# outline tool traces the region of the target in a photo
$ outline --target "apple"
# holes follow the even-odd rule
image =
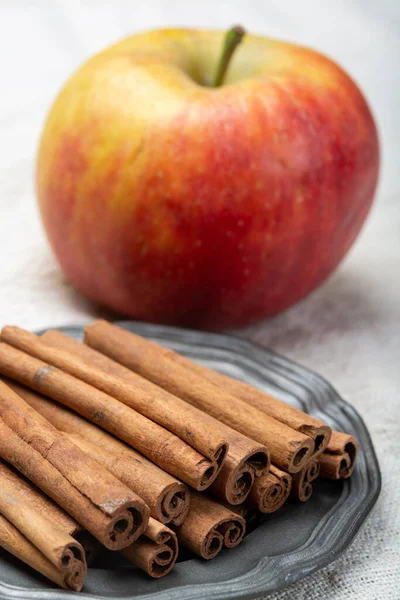
[[[354,82],[331,60],[311,49],[248,34],[232,55],[244,32],[235,27],[224,40],[224,32],[174,29],[147,32],[129,37],[92,58],[70,78],[54,103],[44,128],[38,154],[37,187],[42,220],[55,255],[73,285],[95,302],[136,319],[209,329],[239,327],[284,310],[321,284],[338,265],[355,240],[371,206],[377,182],[379,154],[376,128],[366,101]]]

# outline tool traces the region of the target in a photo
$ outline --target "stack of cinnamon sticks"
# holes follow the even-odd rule
[[[154,578],[166,575],[176,562],[179,544],[205,559],[212,559],[224,548],[233,548],[241,542],[247,523],[257,515],[275,512],[289,499],[305,501],[312,495],[312,482],[319,476],[335,479],[349,478],[354,468],[358,446],[355,437],[333,430],[322,422],[246,384],[199,365],[185,357],[105,321],[97,321],[85,328],[84,344],[56,331],[48,331],[40,337],[16,327],[3,327],[0,343],[0,459],[0,485],[4,492],[0,500],[0,545],[62,587],[74,590],[81,590],[88,565],[100,544],[123,555]]]

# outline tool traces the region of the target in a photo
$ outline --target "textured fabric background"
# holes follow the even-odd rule
[[[386,600],[400,598],[400,375],[400,178],[399,140],[400,136],[400,8],[397,0],[338,0],[334,1],[292,0],[233,0],[227,1],[149,0],[142,2],[131,0],[94,1],[74,0],[0,0],[0,325],[13,323],[30,328],[85,322],[102,313],[71,288],[53,259],[42,232],[35,204],[33,177],[35,153],[39,134],[49,104],[68,75],[88,56],[120,38],[141,29],[170,25],[185,25],[225,28],[235,22],[242,22],[249,30],[310,45],[332,56],[355,78],[368,97],[378,122],[383,147],[383,168],[377,201],[359,240],[339,269],[324,286],[286,313],[239,333],[289,356],[324,375],[362,414],[372,434],[383,472],[383,491],[376,507],[354,544],[339,561],[269,599]]]

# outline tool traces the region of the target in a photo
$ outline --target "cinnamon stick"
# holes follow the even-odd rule
[[[85,328],[85,343],[164,388],[252,439],[266,446],[270,452],[272,461],[285,470],[292,472],[298,472],[308,460],[314,449],[314,442],[312,438],[287,426],[222,389],[190,369],[182,366],[176,358],[176,353],[151,342],[132,333],[104,321],[99,320]]]
[[[8,485],[12,485],[15,490],[23,497],[28,498],[30,506],[36,511],[45,516],[56,528],[73,537],[82,530],[82,526],[72,517],[42,492],[20,473],[2,460],[0,460],[0,481],[8,481]]]
[[[140,498],[115,478],[98,463],[91,459],[76,446],[69,441],[38,413],[2,382],[0,382],[0,456],[15,467],[61,506],[108,548],[117,550],[128,545],[142,533],[148,522],[148,509]]]
[[[256,453],[253,454],[249,453],[247,457],[236,459],[232,456],[228,456],[217,478],[212,485],[210,489],[216,497],[233,505],[238,505],[245,501],[249,494],[254,482],[256,470],[253,466],[256,461]],[[265,455],[261,455],[263,460]]]
[[[251,507],[255,508],[264,514],[269,514],[275,512],[285,503],[289,496],[292,483],[292,479],[291,475],[271,465],[271,471],[256,479],[249,496],[247,503]]]
[[[163,577],[169,573],[173,567],[178,557],[178,544],[176,534],[169,528],[152,518],[150,518],[148,526],[144,534],[137,541],[127,548],[122,550],[122,554],[129,560],[152,577],[157,578]]]
[[[300,472],[292,476],[292,485],[290,494],[291,498],[304,502],[310,499],[313,491],[312,482],[319,477],[320,469],[320,465],[317,459],[313,458]]]
[[[333,431],[330,441],[325,451],[330,454],[335,454],[339,455],[346,452],[349,456],[351,461],[351,465],[354,467],[356,460],[358,452],[358,442],[356,438],[352,435],[337,431]]]
[[[330,441],[324,453],[319,458],[322,477],[330,479],[342,479],[350,477],[354,469],[358,451],[358,441],[354,436],[341,432],[333,431]]]
[[[332,431],[328,425],[306,413],[246,383],[199,364],[175,352],[173,359],[181,365],[191,370],[250,405],[291,428],[311,437],[314,441],[314,457],[320,455],[328,445]]]
[[[350,456],[346,453],[338,455],[323,453],[319,458],[321,477],[328,479],[338,480],[348,478],[351,473],[351,463]]]
[[[219,464],[206,458],[178,437],[112,397],[76,378],[5,343],[0,343],[0,373],[42,393],[67,406],[125,441],[168,472],[178,477],[196,489],[201,490],[206,489],[218,475]]]
[[[227,426],[219,423],[220,434],[228,440],[229,446],[225,461],[219,474],[212,486],[213,493],[222,499],[232,504],[239,504],[245,500],[249,492],[255,476],[261,475],[264,471],[268,469],[269,459],[266,448]],[[56,330],[49,330],[42,335],[42,339],[52,346],[69,351],[91,365],[95,366],[110,374],[117,376],[130,383],[135,383],[139,379],[148,386],[159,388],[108,357],[85,345],[67,336]]]
[[[219,553],[223,546],[230,548],[237,546],[242,541],[245,531],[245,520],[239,515],[211,499],[204,494],[193,492],[190,508],[186,519],[177,532],[178,541],[199,556],[208,560],[214,558]]]
[[[133,380],[126,381],[80,358],[77,354],[50,345],[42,338],[20,328],[6,325],[1,332],[1,340],[12,346],[89,384],[116,399],[175,434],[200,453],[219,465],[223,463],[228,447],[228,443],[220,433],[219,423],[212,417],[139,376],[132,373]]]
[[[116,477],[131,489],[136,488],[136,489],[143,488],[143,482],[138,480],[137,465],[136,461],[126,454],[116,454],[97,445],[92,443],[79,435],[69,434],[64,434],[75,444],[90,456],[99,462],[106,468]],[[176,524],[180,525],[186,517],[190,504],[190,493],[188,489],[184,488],[180,495],[177,495],[175,500],[179,505],[185,503],[184,509],[179,511],[179,517],[174,519]],[[170,506],[171,502],[167,491],[167,503]],[[174,513],[175,506],[173,504],[170,508],[170,512]]]
[[[34,483],[96,536],[100,540],[104,539],[107,543],[107,548],[118,549],[124,546],[127,537],[130,544],[131,538],[127,536],[132,528],[132,518],[131,514],[124,505],[117,511],[115,516],[111,518],[98,508],[85,496],[78,490],[52,465],[38,452],[22,439],[0,419],[0,456],[12,465]]]
[[[86,573],[86,569],[82,563],[76,567],[72,574],[67,570],[58,568],[52,563],[39,551],[37,547],[33,544],[9,521],[4,516],[0,514],[0,547],[1,547],[58,585],[68,590],[79,591],[82,589],[84,580]]]
[[[107,452],[108,460],[114,462],[114,456],[128,458],[130,465],[129,485],[125,482],[149,507],[151,516],[162,523],[171,523],[179,526],[183,521],[189,507],[190,493],[187,487],[130,447],[123,442],[71,410],[19,384],[7,379],[6,383],[31,406],[43,416],[59,430],[73,435],[77,435],[86,440],[96,447]],[[124,462],[116,459],[120,464]]]
[[[290,493],[290,491],[292,484],[292,476],[288,473],[280,469],[275,465],[271,464],[270,471],[273,475],[281,481],[287,490],[288,489]]]
[[[61,508],[29,481],[9,465],[0,460],[0,480],[7,477],[19,494],[29,499],[29,503],[31,508],[44,515],[52,524],[56,528],[73,537],[83,548],[85,552],[86,562],[89,566],[95,558],[99,549],[99,544],[95,538],[80,525],[77,521]]]
[[[72,589],[81,589],[87,571],[84,549],[68,532],[54,524],[45,513],[50,512],[54,513],[54,507],[48,508],[46,500],[42,495],[41,504],[45,510],[39,511],[35,505],[37,492],[24,481],[19,481],[19,476],[0,461],[0,514],[13,524],[23,536],[33,544],[63,575],[64,587]]]

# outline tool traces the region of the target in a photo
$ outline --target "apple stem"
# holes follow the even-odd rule
[[[246,32],[242,26],[238,25],[228,30],[225,36],[222,51],[217,70],[211,87],[218,87],[222,84],[228,68],[231,59],[237,46],[240,44]]]

